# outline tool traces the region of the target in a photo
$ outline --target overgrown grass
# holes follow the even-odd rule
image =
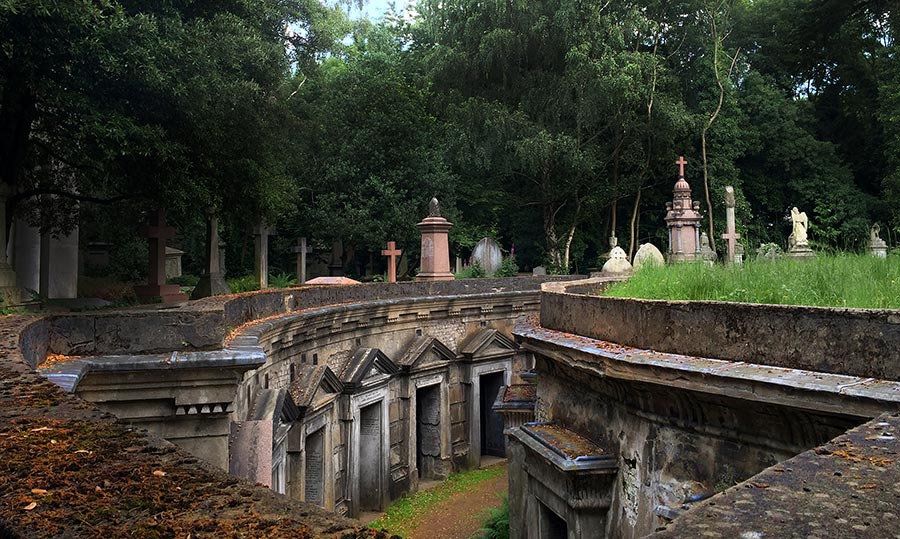
[[[405,537],[414,529],[423,515],[437,504],[457,493],[466,491],[478,484],[500,476],[505,472],[505,466],[495,466],[488,468],[462,472],[453,474],[439,486],[404,497],[391,504],[384,516],[370,523],[368,527],[376,529],[386,529],[392,533]]]
[[[675,300],[701,300],[858,308],[900,308],[900,257],[893,256],[883,259],[862,255],[822,255],[810,260],[781,259],[772,261],[750,261],[741,266],[726,267],[719,265],[711,267],[704,264],[685,264],[641,269],[629,280],[612,286],[605,294],[609,296]]]

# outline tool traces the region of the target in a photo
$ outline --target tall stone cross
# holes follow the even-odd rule
[[[254,227],[255,243],[255,276],[260,290],[268,288],[268,242],[270,230],[265,223],[261,223]]]
[[[298,284],[303,284],[307,281],[306,274],[306,255],[312,253],[312,249],[307,246],[307,237],[301,237],[298,241],[298,245],[293,249],[297,256],[296,259]]]
[[[687,163],[683,156],[680,156],[676,163],[680,168],[679,173],[679,177],[684,177],[685,175],[685,166]]]
[[[726,226],[727,232],[720,236],[727,241],[728,249],[727,260],[729,264],[735,263],[735,252],[736,240],[741,238],[740,234],[736,233],[735,214],[735,205],[734,188],[731,186],[726,186]]]
[[[387,276],[388,283],[396,283],[396,266],[397,260],[402,254],[402,250],[397,249],[394,241],[389,241],[387,244],[387,249],[382,251],[382,255],[389,258]]]
[[[174,228],[166,225],[166,213],[164,209],[158,209],[155,213],[150,216],[148,225],[145,229],[149,247],[149,256],[150,264],[148,278],[148,286],[162,286],[166,284],[165,260],[166,260],[166,241],[174,237],[176,232]]]
[[[135,294],[143,301],[152,301],[156,298],[160,298],[164,303],[168,303],[187,300],[186,296],[180,294],[180,287],[176,285],[167,285],[165,268],[166,250],[166,240],[175,236],[175,229],[166,225],[166,213],[164,209],[159,209],[154,213],[150,215],[148,226],[143,229],[148,239],[149,255],[148,285],[135,286]]]

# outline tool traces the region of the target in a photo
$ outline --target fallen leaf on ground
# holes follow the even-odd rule
[[[869,483],[871,484],[865,484],[858,487],[860,489],[873,489],[877,487],[877,485],[873,483]]]
[[[161,477],[166,475],[166,472],[165,472],[161,470],[156,470],[152,472],[154,476]]]
[[[23,509],[26,511],[30,511],[37,507],[37,503],[35,502],[31,502],[31,503],[24,507]]]
[[[768,483],[760,482],[755,482],[751,483],[751,485],[756,488],[769,488],[769,484]]]
[[[33,489],[31,489],[31,493],[34,494],[39,495],[43,495],[48,493],[48,491],[43,489],[35,488]]]

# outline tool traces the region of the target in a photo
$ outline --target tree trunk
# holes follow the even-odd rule
[[[633,255],[636,241],[637,231],[636,226],[641,199],[642,190],[639,186],[634,204],[630,224],[630,241],[628,255],[629,260],[631,260]]]

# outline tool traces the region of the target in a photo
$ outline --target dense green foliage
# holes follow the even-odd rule
[[[664,206],[671,197],[678,155],[688,158],[687,178],[704,214],[704,227],[721,249],[725,185],[736,187],[738,223],[748,253],[762,242],[785,243],[788,211],[794,205],[810,215],[810,238],[816,248],[862,250],[871,222],[881,222],[884,238],[893,244],[900,229],[900,71],[896,4],[887,0],[712,0],[584,2],[580,0],[418,0],[415,18],[391,14],[377,24],[347,18],[349,0],[155,1],[14,0],[0,4],[0,179],[11,194],[9,209],[56,233],[73,227],[79,202],[83,239],[126,245],[139,229],[143,210],[163,205],[181,230],[186,269],[199,269],[205,211],[219,212],[232,275],[251,270],[252,227],[263,219],[277,228],[271,264],[276,273],[293,270],[292,246],[298,236],[307,236],[319,254],[341,240],[345,270],[355,276],[374,263],[373,274],[385,267],[379,251],[391,239],[414,261],[419,253],[415,223],[425,215],[429,198],[437,196],[453,226],[452,253],[465,259],[479,238],[490,235],[515,252],[524,271],[541,264],[551,271],[584,271],[606,252],[611,235],[629,252],[648,240],[665,250]]]
[[[642,269],[627,281],[613,285],[605,294],[614,297],[632,297],[652,299],[725,301],[753,303],[859,308],[900,309],[900,260],[895,256],[884,259],[863,255],[839,255],[835,256],[821,256],[808,260],[797,260],[786,258],[769,261],[756,260],[737,267],[709,266],[705,264],[686,264]]]
[[[509,539],[509,505],[508,498],[504,497],[503,504],[500,508],[494,509],[488,509],[488,514],[478,532],[472,539]]]

